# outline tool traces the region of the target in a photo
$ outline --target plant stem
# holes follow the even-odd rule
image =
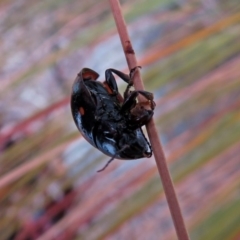
[[[167,165],[165,156],[160,142],[155,124],[153,118],[146,126],[146,127],[153,151],[158,169],[162,182],[172,217],[176,231],[179,240],[189,240],[189,238],[184,222],[179,204],[174,188],[173,184]],[[115,21],[127,62],[130,70],[137,66],[138,66],[135,54],[128,34],[126,25],[124,19],[122,15],[120,4],[118,0],[109,0],[111,8]],[[142,81],[139,70],[138,69],[134,75],[134,85],[135,89],[140,90],[144,90],[143,82]]]

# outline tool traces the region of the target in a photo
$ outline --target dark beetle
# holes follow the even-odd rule
[[[153,94],[145,91],[130,91],[130,88],[133,84],[132,77],[135,72],[136,68],[132,69],[129,75],[123,73],[114,69],[107,69],[105,72],[106,81],[102,83],[98,81],[96,81],[99,75],[94,71],[88,68],[83,68],[77,77],[73,85],[71,100],[71,109],[74,120],[77,127],[87,141],[95,147],[111,158],[105,167],[100,171],[104,170],[111,161],[115,158],[128,160],[146,157],[151,157],[152,153],[151,147],[149,143],[142,132],[141,127],[147,123],[152,118],[155,105],[153,98]],[[113,73],[117,75],[128,84],[123,97],[120,95]],[[140,93],[147,101],[138,103],[136,99]]]

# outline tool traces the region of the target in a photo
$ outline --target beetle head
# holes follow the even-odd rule
[[[120,131],[113,136],[109,136],[109,131],[107,135],[102,131],[101,130],[101,134],[96,134],[95,137],[95,142],[97,147],[103,152],[107,155],[112,157],[113,156],[119,159],[135,159],[147,157],[151,157],[152,153],[152,151],[149,144],[142,131],[139,127],[137,130],[131,131],[126,129],[125,132],[123,129],[120,133]]]
[[[121,146],[129,146],[122,151],[121,155],[125,157],[125,158],[134,159],[146,157],[148,157],[148,158],[152,156],[152,151],[150,147],[150,145],[144,135],[141,129],[139,128],[138,130],[132,131],[123,132],[121,139]]]

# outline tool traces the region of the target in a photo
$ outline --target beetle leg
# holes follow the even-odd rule
[[[153,100],[153,94],[149,92],[143,91],[132,91],[128,97],[127,97],[122,106],[121,111],[124,115],[125,112],[127,114],[128,122],[130,128],[135,129],[140,127],[144,125],[152,118],[153,114],[153,110],[155,107],[155,103]],[[140,94],[148,100],[149,101],[141,102],[137,102],[136,99],[139,94]]]
[[[124,92],[124,99],[126,99],[130,93],[130,89],[132,85],[133,87],[133,79],[135,72],[136,74],[136,69],[141,68],[141,66],[138,66],[134,67],[134,68],[130,70],[129,77],[130,79],[126,88]]]
[[[105,77],[107,85],[107,87],[111,88],[107,90],[109,91],[110,89],[110,93],[115,94],[113,95],[117,95],[118,93],[118,89],[117,84],[115,78],[112,73],[112,70],[111,69],[107,69],[105,72]]]
[[[115,69],[110,68],[110,69],[105,70],[108,71],[108,70],[114,73],[127,83],[129,84],[130,80],[131,80],[130,76],[122,72]]]
[[[136,69],[140,68],[141,70],[141,66],[138,66],[134,67],[134,68],[130,70],[130,75],[129,73],[130,79],[133,79],[133,77],[136,71]]]
[[[138,95],[138,91],[134,91],[130,93],[125,100],[121,108],[121,112],[131,111],[129,110],[134,107],[136,104],[136,99]]]
[[[129,94],[129,90],[131,87],[132,85],[133,87],[133,83],[131,79],[131,75],[130,74],[128,75],[115,69],[109,69],[109,70],[117,75],[123,80],[127,83],[128,83],[127,87],[124,93],[124,99],[126,99]]]
[[[152,93],[145,91],[144,91],[138,90],[140,91],[136,91],[143,96],[148,100],[150,101],[150,105],[152,110],[154,110],[154,109],[156,105],[154,101],[153,100],[154,98]]]
[[[146,109],[144,105],[146,104],[144,103],[139,103],[133,108],[132,108],[128,117],[128,123],[130,128],[135,129],[142,127],[142,126],[147,124],[152,117],[153,115],[153,111],[151,110]],[[147,106],[149,106],[148,104]]]
[[[133,84],[132,80],[132,76],[133,77],[135,73],[137,68],[141,68],[141,66],[138,66],[134,67],[134,68],[130,70],[130,74],[128,75],[118,70],[114,69],[111,68],[106,70],[106,71],[110,71],[116,74],[117,75],[123,80],[127,83],[131,85]]]
[[[124,99],[126,99],[127,98],[129,94],[129,90],[133,85],[133,77],[135,73],[137,68],[141,68],[142,67],[138,66],[132,69],[131,70],[129,75],[128,75],[120,71],[111,68],[106,70],[105,74],[106,76],[106,80],[110,87],[114,84],[113,83],[116,85],[115,79],[113,75],[112,76],[112,72],[114,73],[127,83],[128,83],[126,90],[124,92]]]
[[[155,102],[153,100],[153,94],[149,92],[145,91],[132,91],[127,97],[124,102],[122,106],[121,111],[122,112],[132,109],[136,104],[136,99],[138,95],[139,94],[143,95],[149,102],[145,102],[148,106],[150,101],[150,106],[152,110],[155,108]],[[145,103],[139,103],[139,105],[144,105]]]

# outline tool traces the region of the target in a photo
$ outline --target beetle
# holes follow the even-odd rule
[[[130,160],[146,157],[152,157],[152,152],[151,145],[143,134],[141,127],[149,122],[153,115],[155,106],[152,93],[145,91],[129,91],[133,84],[133,77],[138,66],[131,70],[129,75],[112,68],[105,70],[105,82],[96,81],[100,74],[89,68],[83,68],[78,74],[73,84],[71,99],[71,109],[74,121],[78,129],[82,135],[90,144],[98,149],[111,158],[104,167],[99,172],[104,170],[115,158],[119,159]],[[128,84],[123,96],[119,93],[117,84],[113,72]],[[142,102],[137,102],[137,96],[140,94],[147,100]]]

